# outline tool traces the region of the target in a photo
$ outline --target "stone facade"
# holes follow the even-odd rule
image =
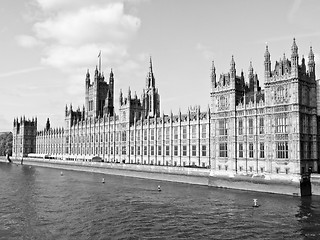
[[[250,62],[247,83],[243,74],[237,75],[233,56],[230,65],[230,71],[217,77],[214,63],[212,64],[211,83],[211,105],[205,112],[201,112],[199,107],[190,108],[186,114],[179,113],[160,116],[160,96],[156,87],[151,58],[145,88],[140,99],[129,90],[125,97],[121,90],[119,100],[119,115],[114,114],[114,75],[111,69],[108,84],[101,72],[96,68],[92,85],[87,71],[85,83],[86,89],[85,106],[74,111],[71,105],[65,109],[65,128],[52,128],[47,124],[46,129],[37,132],[36,121],[30,123],[35,136],[20,130],[18,126],[26,126],[24,121],[14,120],[14,140],[13,155],[17,157],[28,155],[35,157],[46,157],[69,160],[91,161],[95,157],[99,157],[106,162],[116,162],[138,164],[202,167],[211,169],[212,175],[256,175],[271,179],[276,178],[292,179],[309,170],[319,171],[319,143],[317,106],[319,104],[313,51],[310,47],[307,66],[304,58],[299,62],[298,48],[294,39],[289,60],[284,56],[271,67],[270,53],[267,45],[264,57],[265,77],[264,89],[260,88],[258,78]],[[21,151],[20,141],[32,137],[34,146]]]

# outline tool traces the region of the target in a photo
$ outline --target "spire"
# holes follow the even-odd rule
[[[314,62],[314,54],[312,48],[312,46],[310,46],[310,49],[308,57],[309,58],[309,62]]]
[[[310,49],[308,57],[309,61],[308,62],[308,71],[309,75],[313,81],[314,79],[315,81],[315,67],[314,54],[312,48],[312,46],[310,46]]]
[[[231,69],[235,68],[235,64],[234,57],[232,54],[231,64],[230,62]]]
[[[119,100],[121,106],[123,102],[123,98],[122,89],[120,89],[120,95]]]
[[[216,85],[216,71],[215,73],[216,69],[214,63],[214,61],[212,61],[211,76],[212,87],[216,87],[217,83]]]
[[[112,68],[111,69],[109,77],[109,84],[112,84],[113,86],[114,80],[114,74]]]
[[[293,38],[293,43],[291,48],[292,52],[292,56],[298,56],[298,48],[296,44],[295,38]]]
[[[131,91],[129,86],[128,93],[128,98],[130,101],[131,97]]]
[[[150,55],[150,61],[149,72],[152,73],[153,73],[152,64],[152,59]]]
[[[271,75],[271,65],[270,54],[269,52],[267,42],[266,44],[266,48],[264,56],[265,57],[264,61],[265,71],[265,80],[267,80]]]
[[[266,43],[266,47],[265,54],[264,55],[265,59],[269,59],[270,58],[270,54],[268,49],[268,45]]]
[[[47,118],[46,127],[47,132],[50,128],[50,122],[49,118]]]
[[[254,72],[252,65],[252,61],[250,61],[249,70],[249,76],[253,76],[253,70]]]
[[[152,64],[152,60],[150,55],[150,59],[149,72],[147,75],[146,83],[146,87],[147,89],[151,87],[155,87],[155,80],[153,72]]]
[[[236,74],[235,63],[233,55],[232,56],[232,57],[230,65],[230,72],[231,78],[235,78]]]

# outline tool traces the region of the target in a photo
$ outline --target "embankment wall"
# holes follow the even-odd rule
[[[91,172],[140,178],[184,183],[208,186],[222,188],[229,188],[248,191],[254,191],[270,193],[290,195],[297,196],[301,195],[299,182],[275,180],[267,180],[262,178],[238,175],[233,177],[212,175],[211,169],[199,168],[192,168],[180,167],[147,165],[125,164],[97,162],[71,161],[65,161],[61,160],[24,158],[23,164],[28,165],[54,168],[79,171]],[[320,174],[312,174],[311,181],[312,191],[312,195],[320,195]],[[0,158],[0,162],[7,162],[6,158]],[[20,164],[20,160],[13,160],[13,163]]]

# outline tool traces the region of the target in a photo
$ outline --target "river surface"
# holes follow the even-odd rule
[[[0,163],[0,239],[140,239],[313,239],[320,239],[320,197],[305,198],[221,189],[177,183],[166,182],[100,174],[71,171],[4,163]],[[254,197],[258,200],[259,208],[252,207]],[[161,185],[162,192],[157,191],[157,185]],[[101,183],[103,177],[106,183]]]

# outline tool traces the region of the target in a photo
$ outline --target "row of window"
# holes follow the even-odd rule
[[[275,132],[278,133],[287,133],[288,129],[288,125],[287,114],[278,114],[275,118]],[[226,119],[220,119],[218,123],[218,128],[219,134],[220,136],[224,136],[228,135],[228,120]],[[238,121],[238,135],[243,135],[244,133],[244,121],[241,117]],[[252,135],[253,133],[254,135],[254,123],[253,118],[249,118],[248,121],[248,134]],[[259,125],[258,132],[259,134],[263,134],[265,133],[264,126],[264,117],[260,117],[259,120]]]
[[[95,149],[92,147],[85,148],[77,147],[71,147],[71,154],[102,154],[104,153],[103,149],[105,148],[102,147],[96,147]],[[160,156],[163,154],[163,149],[164,151],[164,155],[166,156],[170,156],[170,146],[165,146],[164,150],[161,146],[150,146],[149,153],[152,156],[154,156],[157,150],[157,155]],[[116,146],[115,148],[112,146],[110,147],[110,151],[109,153],[109,148],[107,146],[105,149],[105,154],[109,154],[113,155],[114,154],[118,155],[120,152],[119,150],[121,149],[121,154],[126,156],[127,152],[127,147],[125,146],[120,146],[122,147]],[[136,149],[136,155],[141,155],[143,149],[143,155],[148,155],[148,146],[143,146],[143,148],[140,146],[131,146],[130,149],[130,155],[134,155]],[[190,156],[197,156],[197,145],[191,145],[190,152]],[[207,156],[207,146],[205,145],[201,145],[201,149],[200,156],[205,157]],[[188,154],[187,145],[183,145],[181,148],[181,156],[188,156]],[[176,144],[172,149],[173,153],[172,152],[173,156],[180,156],[179,148]],[[68,148],[67,146],[66,151],[68,154]]]
[[[127,141],[127,137],[128,131],[119,131],[114,134],[114,132],[97,134],[93,135],[79,135],[71,136],[71,143],[89,141],[93,142],[95,140],[97,143],[100,139],[101,142],[106,141]],[[130,141],[134,141],[134,138],[136,134],[136,141],[144,140],[148,140],[148,135],[151,141],[155,140],[155,129],[145,129],[142,131],[137,129],[134,136],[134,131],[130,131]],[[177,140],[179,139],[179,127],[176,126],[172,128],[172,139]],[[194,124],[190,129],[191,136],[190,134],[191,139],[197,139],[198,137],[197,133],[197,128]],[[187,126],[182,126],[180,134],[181,134],[181,139],[188,139]],[[201,138],[205,138],[208,136],[207,131],[207,125],[203,124],[201,127]],[[166,127],[164,130],[164,140],[170,140],[170,127]],[[160,141],[162,140],[162,127],[157,130],[157,140]],[[66,143],[69,143],[69,138],[67,135],[66,139]]]
[[[277,158],[288,158],[288,142],[277,142],[276,145],[276,154]],[[228,144],[225,142],[221,142],[223,143],[219,143],[219,157],[228,157]],[[259,145],[259,158],[265,158],[265,148],[264,143],[260,142]],[[243,158],[244,156],[244,150],[243,143],[239,143],[238,146],[238,156],[239,158]],[[249,153],[249,158],[253,158],[254,156],[254,143],[252,142],[248,143],[249,149],[248,155]]]

